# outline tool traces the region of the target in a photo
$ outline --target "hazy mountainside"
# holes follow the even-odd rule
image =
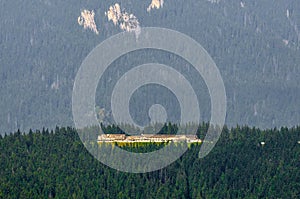
[[[141,27],[153,26],[170,28],[185,33],[200,43],[209,53],[215,61],[221,72],[226,87],[228,108],[226,122],[229,126],[237,124],[243,124],[254,125],[259,127],[288,126],[296,125],[300,120],[300,94],[299,90],[300,70],[300,6],[297,0],[265,1],[221,1],[214,3],[205,0],[199,1],[165,1],[162,9],[145,12],[150,2],[123,0],[121,4],[127,11],[134,13],[139,20]],[[72,1],[44,0],[26,2],[2,0],[0,4],[0,92],[1,98],[0,105],[1,111],[0,118],[0,132],[10,132],[19,128],[26,130],[30,128],[53,127],[57,125],[72,125],[71,102],[71,97],[74,80],[77,70],[88,53],[103,40],[119,32],[119,29],[106,19],[104,13],[113,2],[101,1]],[[99,36],[89,30],[85,30],[76,23],[82,9],[95,10],[95,21],[99,30]],[[156,52],[150,52],[148,61],[157,59],[162,62],[167,62],[167,58],[155,58]],[[130,65],[135,61],[121,59],[114,64]],[[145,55],[141,60],[136,59],[136,63],[147,63]],[[208,120],[209,110],[204,110],[204,120]],[[175,57],[173,63],[181,63]],[[117,73],[113,69],[110,73]],[[103,97],[100,91],[99,98]],[[207,107],[207,103],[201,106]]]
[[[123,173],[104,166],[89,154],[84,147],[75,131],[70,128],[57,128],[54,132],[46,130],[27,133],[25,136],[19,132],[5,137],[0,136],[0,198],[300,198],[300,164],[299,160],[300,152],[300,127],[289,129],[285,128],[262,131],[258,129],[245,127],[237,127],[230,130],[225,128],[220,140],[210,154],[203,159],[198,158],[199,146],[192,147],[179,159],[166,168],[151,173],[139,174]],[[260,144],[265,141],[265,145]]]

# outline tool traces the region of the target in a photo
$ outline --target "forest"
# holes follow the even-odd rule
[[[86,150],[80,139],[76,130],[70,127],[57,127],[53,130],[43,129],[24,133],[19,131],[12,134],[0,136],[0,198],[300,198],[300,127],[286,128],[262,130],[245,126],[237,126],[230,129],[225,127],[215,148],[203,159],[198,159],[199,145],[192,146],[182,157],[167,167],[163,169],[147,173],[138,174],[126,173],[109,168],[98,161]],[[202,124],[197,133],[201,137],[208,125]],[[110,127],[110,131],[117,130],[117,127]],[[167,131],[168,127],[164,127],[162,131]],[[139,152],[138,147],[134,151]]]

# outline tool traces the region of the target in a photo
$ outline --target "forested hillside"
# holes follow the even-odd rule
[[[57,128],[53,131],[43,130],[24,134],[20,132],[10,135],[0,136],[0,198],[300,198],[300,143],[300,127],[288,129],[286,128],[267,130],[262,131],[256,128],[242,127],[237,127],[229,130],[226,127],[216,146],[209,155],[202,159],[198,159],[199,146],[192,147],[178,160],[166,168],[151,173],[139,174],[122,173],[105,166],[92,157],[86,150],[80,140],[75,130],[71,128]]]
[[[232,126],[243,124],[265,128],[297,125],[300,120],[299,102],[300,54],[299,46],[300,38],[300,3],[296,0],[265,0],[247,1],[225,0],[216,1],[200,0],[185,1],[179,0],[170,1],[165,0],[163,8],[146,11],[150,2],[144,1],[120,0],[121,6],[138,18],[141,27],[161,27],[173,29],[186,34],[201,44],[213,58],[219,68],[225,83],[228,105],[226,124]],[[0,93],[1,97],[0,106],[0,131],[9,133],[21,129],[28,132],[29,128],[39,129],[45,126],[53,129],[55,125],[66,126],[72,126],[71,102],[72,90],[75,76],[82,62],[89,52],[102,41],[121,31],[106,19],[104,14],[111,4],[117,3],[112,1],[80,0],[76,1],[44,0],[35,1],[3,0],[0,3]],[[137,52],[129,58],[121,58],[112,64],[111,76],[122,75],[123,69],[128,66],[154,61],[171,65],[181,64],[183,60],[173,57],[170,62],[169,55],[155,51],[149,52]],[[83,9],[95,10],[95,21],[99,30],[99,35],[78,25],[77,19]],[[200,107],[204,121],[209,121],[209,96],[204,92]],[[107,93],[113,85],[107,83],[104,88]],[[152,99],[148,96],[149,104],[154,103]],[[99,102],[103,95],[99,90]],[[191,81],[198,82],[200,81],[191,77]],[[114,67],[121,68],[119,74]],[[99,108],[107,108],[102,104]]]

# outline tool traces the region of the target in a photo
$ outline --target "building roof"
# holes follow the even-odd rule
[[[199,140],[196,135],[182,135],[184,134],[176,135],[171,135],[153,134],[147,134],[137,135],[127,136],[124,134],[103,134],[98,136],[98,141],[120,141],[118,140],[127,141],[143,141],[141,140],[148,141],[170,141],[174,140],[175,141],[182,140],[186,140],[195,141]]]

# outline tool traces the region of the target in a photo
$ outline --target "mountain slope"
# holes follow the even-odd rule
[[[154,26],[170,28],[185,33],[200,43],[210,54],[219,68],[225,83],[227,95],[228,108],[226,121],[227,125],[246,124],[264,128],[278,126],[292,126],[297,124],[300,120],[299,102],[300,56],[299,44],[300,8],[297,0],[273,1],[269,0],[249,2],[245,2],[243,7],[240,2],[231,0],[214,3],[205,0],[184,2],[179,0],[173,1],[166,1],[163,8],[146,13],[147,3],[125,0],[120,4],[129,11],[134,13],[139,20],[142,27]],[[0,2],[0,56],[0,93],[1,97],[0,106],[2,113],[0,117],[1,125],[0,129],[1,133],[15,131],[19,128],[26,131],[30,128],[54,127],[57,125],[72,126],[71,101],[72,91],[75,75],[83,60],[92,49],[105,39],[119,32],[118,28],[106,19],[104,13],[112,2],[84,1],[69,1],[45,0],[30,2],[4,0]],[[83,8],[95,10],[95,20],[100,32],[98,36],[89,30],[85,30],[77,24],[77,18]],[[204,110],[203,117],[205,121],[209,120],[209,110]],[[154,51],[148,54],[154,58],[149,60],[156,60]],[[124,65],[130,65],[134,61],[128,60]],[[208,107],[206,103],[202,103],[200,107]],[[111,76],[116,76],[116,71],[112,71]],[[165,58],[160,58],[161,62],[169,60]]]

